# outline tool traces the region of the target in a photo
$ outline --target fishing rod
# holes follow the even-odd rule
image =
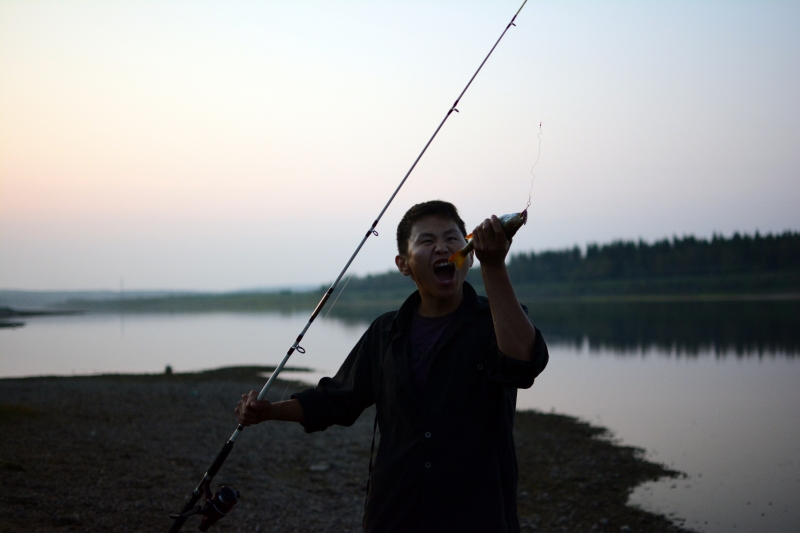
[[[306,333],[335,290],[340,281],[370,236],[379,234],[375,228],[440,130],[453,112],[458,112],[457,105],[509,29],[515,25],[514,21],[528,1],[524,0],[521,5],[446,114],[428,141],[373,222],[333,283],[324,294],[301,331],[256,398],[261,401],[270,389],[290,357],[294,352],[305,353],[300,343]],[[246,426],[239,424],[232,435],[226,442],[206,472],[179,514],[169,515],[174,521],[168,533],[177,533],[189,517],[197,513],[203,516],[199,529],[205,531],[218,520],[224,517],[238,501],[239,493],[228,487],[224,486],[212,497],[210,489],[211,482],[232,450],[236,439]],[[197,505],[201,495],[205,495],[206,501],[205,506]]]

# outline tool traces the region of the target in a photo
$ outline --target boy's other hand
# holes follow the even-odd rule
[[[258,395],[257,391],[252,390],[247,394],[243,394],[235,409],[235,414],[239,423],[244,426],[256,424],[270,419],[270,415],[272,406],[268,400],[257,400]]]

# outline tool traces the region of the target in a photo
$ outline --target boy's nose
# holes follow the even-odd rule
[[[437,240],[435,244],[435,249],[434,247],[435,252],[449,253],[446,242],[443,240]]]

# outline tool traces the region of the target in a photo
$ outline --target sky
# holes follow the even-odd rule
[[[0,289],[46,290],[125,289],[225,290],[322,284],[333,280],[519,5],[516,0],[438,2],[178,1],[0,1]],[[416,202],[442,198],[456,204],[470,229],[489,215],[520,211],[526,204],[541,137],[541,149],[533,182],[529,223],[515,237],[513,251],[545,250],[620,240],[800,230],[800,3],[791,1],[529,1],[405,185],[350,269],[359,274],[394,269],[394,230],[404,211]]]

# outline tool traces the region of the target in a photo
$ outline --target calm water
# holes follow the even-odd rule
[[[642,320],[642,311],[631,315],[602,311],[601,316],[585,320],[557,318],[539,322],[551,348],[551,363],[532,389],[520,392],[518,406],[574,415],[611,429],[621,442],[646,448],[648,457],[686,473],[687,478],[647,484],[634,491],[631,502],[668,515],[699,531],[800,531],[800,361],[793,319],[769,318],[770,312],[755,312],[725,332],[718,328],[711,309],[689,312],[682,308],[677,314],[691,318],[685,327],[671,322],[676,317]],[[27,320],[24,328],[0,331],[0,376],[113,372],[161,372],[168,363],[177,371],[245,364],[276,364],[308,318],[306,314],[217,314],[42,317]],[[352,316],[345,320],[331,318],[317,321],[302,344],[308,353],[295,355],[289,365],[314,368],[312,374],[286,374],[313,380],[333,372],[368,325],[364,319]],[[696,327],[704,316],[710,327]]]

